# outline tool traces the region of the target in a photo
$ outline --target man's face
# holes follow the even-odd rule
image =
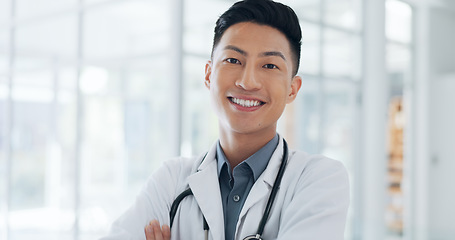
[[[277,121],[281,115],[286,105],[294,100],[301,84],[301,77],[292,77],[293,68],[292,56],[289,43],[284,34],[272,27],[249,22],[242,22],[231,26],[225,32],[214,50],[212,60],[207,63],[206,70],[205,83],[210,92],[220,123],[221,130],[247,134],[256,133],[275,134]]]

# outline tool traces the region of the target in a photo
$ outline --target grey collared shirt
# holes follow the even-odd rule
[[[236,166],[231,173],[231,167],[219,143],[217,145],[217,158],[219,182],[223,207],[225,228],[225,240],[233,240],[235,236],[236,226],[241,210],[252,187],[255,182],[266,168],[271,157],[278,144],[279,140],[278,133],[277,135],[263,147],[251,156]],[[258,224],[260,220],[258,219]]]

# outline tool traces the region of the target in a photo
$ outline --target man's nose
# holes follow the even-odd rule
[[[258,78],[258,74],[255,69],[254,66],[246,66],[242,74],[238,80],[236,82],[236,86],[244,89],[245,90],[251,91],[260,89],[262,86],[261,80]]]

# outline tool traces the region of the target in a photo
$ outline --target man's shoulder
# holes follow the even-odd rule
[[[338,165],[343,164],[339,161],[321,154],[313,154],[298,150],[292,150],[290,155],[291,155],[290,159],[294,162],[298,162],[300,164],[304,164],[308,165],[309,164],[313,165],[314,164],[318,165],[323,164],[334,165]]]
[[[187,186],[187,178],[196,171],[198,163],[200,159],[199,157],[175,157],[164,161],[159,168],[156,169],[149,177],[145,185],[145,189],[151,189],[157,185],[161,185],[166,186],[167,189],[173,189],[176,191]]]
[[[177,157],[166,160],[163,164],[163,168],[164,167],[172,171],[178,171],[180,175],[185,173],[189,174],[195,170],[200,163],[201,157],[197,156],[192,156],[194,157]]]
[[[306,152],[302,151],[292,151],[292,156],[290,159],[288,169],[293,169],[290,171],[296,171],[300,172],[300,175],[334,175],[347,175],[347,171],[346,168],[342,162],[328,157],[320,154],[310,154]]]

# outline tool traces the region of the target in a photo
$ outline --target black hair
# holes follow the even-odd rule
[[[296,75],[298,71],[300,60],[302,34],[298,18],[294,11],[289,6],[270,0],[243,0],[235,3],[225,12],[218,18],[214,31],[214,37],[212,49],[212,56],[215,48],[221,39],[225,31],[231,26],[237,23],[246,22],[251,22],[272,27],[278,30],[284,34],[289,42],[295,63],[294,70],[294,75]]]

